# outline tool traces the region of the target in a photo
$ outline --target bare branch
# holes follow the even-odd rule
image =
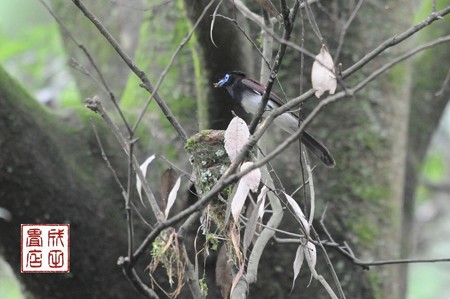
[[[128,66],[136,75],[141,81],[144,88],[150,93],[151,93],[165,116],[177,132],[180,138],[183,143],[187,140],[187,135],[182,127],[178,121],[174,116],[165,102],[161,99],[159,95],[155,90],[147,76],[131,59],[125,52],[114,38],[100,22],[94,14],[79,0],[71,0],[97,28],[99,31],[107,40],[114,49]]]
[[[155,299],[159,299],[158,295],[151,289],[145,285],[139,277],[134,269],[127,266],[128,264],[128,259],[126,259],[122,257],[120,257],[117,263],[120,267],[121,266],[124,274],[131,283],[136,289],[137,290],[147,298]]]
[[[341,73],[343,78],[344,78],[352,74],[361,68],[371,60],[376,57],[387,49],[403,41],[432,23],[437,20],[439,20],[444,16],[450,13],[450,5],[448,7],[430,15],[426,19],[419,23],[411,27],[407,30],[385,41],[373,50],[367,54],[361,59],[356,63]]]
[[[102,73],[87,49],[83,44],[79,43],[75,37],[65,25],[59,18],[51,9],[44,0],[38,0],[46,9],[49,13],[55,20],[63,31],[65,35],[67,35],[73,42],[85,55],[99,77],[103,87],[109,95],[110,99],[114,106],[117,110],[124,124],[129,132],[131,132],[131,128],[122,111],[117,102],[116,98],[114,94],[109,87]]]
[[[145,178],[141,170],[138,162],[135,156],[130,153],[128,146],[128,141],[123,137],[122,133],[115,123],[113,122],[104,108],[98,98],[94,97],[94,99],[88,99],[86,102],[86,106],[93,111],[99,114],[104,120],[107,125],[113,132],[115,136],[122,148],[128,156],[132,156],[132,163],[134,170],[138,176],[142,183],[143,188],[145,193],[149,200],[154,214],[158,221],[163,221],[161,220],[165,217],[161,211],[149,186],[146,182]]]
[[[348,29],[356,16],[364,1],[365,0],[359,0],[352,13],[348,19],[343,26],[341,30],[337,49],[336,49],[334,58],[334,62],[337,63],[338,60],[341,52],[345,37],[346,34]]]
[[[204,9],[202,13],[197,20],[192,29],[189,33],[178,46],[171,58],[169,62],[161,74],[158,80],[154,89],[147,89],[144,81],[143,80],[144,86],[151,94],[140,114],[136,122],[133,127],[133,132],[136,130],[149,106],[153,98],[156,100],[157,93],[165,77],[172,66],[176,58],[182,49],[190,40],[193,34],[209,8],[210,8],[215,1],[211,1]],[[187,139],[187,136],[181,126],[177,123],[176,123],[180,128],[184,136],[182,139],[184,143]],[[178,130],[174,123],[172,123],[173,127]],[[169,122],[171,120],[168,118]],[[151,85],[148,86],[151,87]]]
[[[263,95],[257,112],[254,116],[250,124],[249,130],[252,135],[256,128],[256,127],[260,120],[266,109],[266,106],[269,100],[271,90],[279,69],[283,60],[286,50],[287,46],[281,43],[273,66]],[[299,6],[299,0],[296,0],[293,11],[291,15],[283,10],[284,25],[283,40],[289,40],[293,29],[293,26]]]
[[[446,89],[447,87],[448,89],[448,85],[450,81],[450,67],[449,69],[445,79],[444,80],[440,89],[440,90],[435,93],[435,96],[439,96],[443,95]]]

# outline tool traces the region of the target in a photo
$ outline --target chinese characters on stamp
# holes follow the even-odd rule
[[[70,271],[70,228],[69,224],[21,224],[21,273],[66,273]]]

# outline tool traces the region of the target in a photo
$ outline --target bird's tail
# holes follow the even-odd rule
[[[336,165],[335,161],[333,157],[327,148],[319,141],[307,132],[304,132],[301,140],[302,142],[311,153],[322,161],[329,167],[333,167]]]

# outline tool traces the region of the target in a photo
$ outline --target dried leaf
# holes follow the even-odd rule
[[[313,243],[308,241],[306,245],[305,252],[304,250],[306,260],[311,270],[314,269],[315,269],[317,258],[317,254],[316,247]]]
[[[180,187],[181,177],[179,177],[176,182],[169,194],[167,202],[167,205],[164,213],[165,217],[166,221],[167,220],[169,212],[175,201],[177,197],[177,193]]]
[[[231,212],[233,216],[235,222],[238,223],[239,221],[239,216],[246,199],[248,194],[250,190],[247,184],[241,179],[238,184],[238,186],[234,195],[231,202]]]
[[[253,170],[252,170],[241,178],[248,186],[253,192],[256,192],[259,186],[259,185],[261,178],[261,171],[257,168]],[[251,162],[244,162],[240,168],[241,172],[242,171],[252,166],[254,164]]]
[[[243,243],[243,254],[245,255],[249,246],[252,241],[256,231],[257,226],[258,214],[259,208],[261,204],[261,201],[258,201],[251,214],[249,218],[248,219],[246,227],[244,234]]]
[[[239,265],[239,270],[232,282],[230,293],[232,295],[233,291],[243,274],[244,270],[244,264],[245,266],[244,260],[241,253],[239,249],[240,239],[239,230],[237,225],[233,225],[231,226],[230,227],[230,237],[237,260],[237,261]]]
[[[230,293],[232,296],[233,292],[234,288],[235,288],[243,274],[244,270],[244,263],[242,263],[238,272],[233,280],[233,281],[231,288]]]
[[[330,94],[334,94],[337,86],[337,82],[335,73],[335,68],[333,60],[331,56],[325,46],[323,44],[319,54],[315,58],[312,68],[311,76],[312,86],[315,90],[315,94],[318,99],[325,91],[329,91]]]
[[[295,259],[293,265],[294,274],[291,291],[292,292],[295,285],[295,282],[298,275],[302,266],[304,259],[304,245],[302,244],[297,248]]]
[[[305,216],[300,207],[297,203],[292,197],[285,193],[284,193],[288,201],[294,212],[295,216],[297,216],[297,218],[302,224],[307,234],[309,234],[310,228],[309,224]]]
[[[146,177],[147,169],[149,164],[154,160],[155,156],[156,155],[152,155],[146,159],[140,166],[140,168],[143,174],[144,178]],[[145,205],[142,198],[142,183],[138,175],[136,175],[136,187],[142,204],[145,206]]]
[[[238,117],[234,117],[230,123],[225,133],[224,138],[224,146],[227,153],[231,161],[234,161],[243,146],[247,141],[250,135],[247,125],[244,120]]]
[[[265,209],[264,211],[264,209],[266,196],[269,189],[265,186],[263,186],[261,190],[259,195],[258,196],[257,200],[258,204],[260,201],[261,203],[259,206],[258,212],[258,216],[261,220],[263,217]]]
[[[311,277],[308,285],[308,287],[312,280],[312,277],[316,275],[313,274],[316,273],[315,268],[317,259],[317,255],[316,246],[312,243],[308,241],[305,248],[304,253],[305,257],[311,272]]]
[[[163,203],[159,207],[163,210],[166,208],[167,204],[167,200],[170,192],[175,184],[176,180],[177,180],[178,176],[176,172],[173,168],[169,167],[171,168],[166,169],[162,175],[161,178],[161,186],[160,186]]]

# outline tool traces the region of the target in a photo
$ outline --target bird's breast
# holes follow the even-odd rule
[[[245,92],[242,96],[241,103],[242,106],[247,113],[256,114],[258,110],[259,105],[261,102],[262,96],[260,95],[249,92]]]

